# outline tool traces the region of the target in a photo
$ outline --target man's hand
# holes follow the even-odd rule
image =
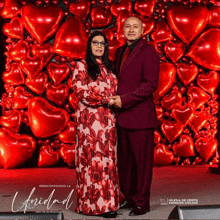
[[[122,106],[122,104],[120,96],[113,96],[111,97],[110,98],[110,102],[109,103],[110,105],[114,105],[116,107],[121,108]]]

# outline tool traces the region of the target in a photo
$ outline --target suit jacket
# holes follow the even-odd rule
[[[118,48],[115,53],[115,61],[116,73],[118,80],[118,86],[117,93],[121,98],[122,103],[122,107],[117,113],[117,119],[120,126],[125,128],[132,129],[144,129],[156,126],[158,122],[156,114],[154,101],[153,96],[154,91],[157,89],[159,78],[159,71],[160,63],[159,56],[155,49],[151,46],[146,43],[142,38],[135,47],[125,62],[120,73],[119,66],[119,58],[123,50],[124,45]]]

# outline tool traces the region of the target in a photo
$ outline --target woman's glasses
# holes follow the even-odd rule
[[[101,45],[99,46],[103,47],[105,46],[105,42],[92,41],[93,45],[96,46]]]

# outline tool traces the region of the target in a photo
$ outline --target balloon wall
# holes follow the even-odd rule
[[[5,90],[1,99],[2,114],[0,118],[0,163],[3,168],[10,169],[23,166],[29,161],[37,158],[37,166],[41,167],[58,165],[62,160],[70,166],[74,166],[76,135],[76,128],[74,112],[77,106],[77,99],[71,88],[72,84],[71,74],[77,62],[85,57],[86,45],[89,34],[95,30],[100,30],[105,33],[109,41],[110,59],[114,59],[114,51],[126,42],[123,33],[123,23],[127,17],[133,15],[137,16],[143,21],[144,31],[143,39],[150,44],[158,51],[161,61],[159,83],[158,88],[154,95],[157,113],[160,123],[155,132],[155,165],[165,165],[174,164],[178,165],[211,164],[218,162],[216,157],[217,141],[215,137],[218,106],[216,90],[219,80],[220,60],[220,1],[216,0],[104,0],[38,0],[34,1],[20,0],[5,0],[1,3],[0,13],[4,21],[3,32],[6,37],[5,53],[6,59],[5,70],[2,74]]]

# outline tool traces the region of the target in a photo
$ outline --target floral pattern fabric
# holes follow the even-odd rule
[[[115,114],[108,105],[108,97],[116,94],[117,82],[116,78],[111,71],[107,70],[104,65],[100,65],[101,72],[96,81],[94,81],[89,77],[85,60],[77,63],[73,73],[73,89],[79,101],[78,106],[76,110],[77,130],[76,161],[77,181],[76,191],[77,195],[77,203],[76,212],[91,215],[99,215],[111,211],[116,211],[119,206],[119,186],[117,166],[116,143],[116,121]]]

